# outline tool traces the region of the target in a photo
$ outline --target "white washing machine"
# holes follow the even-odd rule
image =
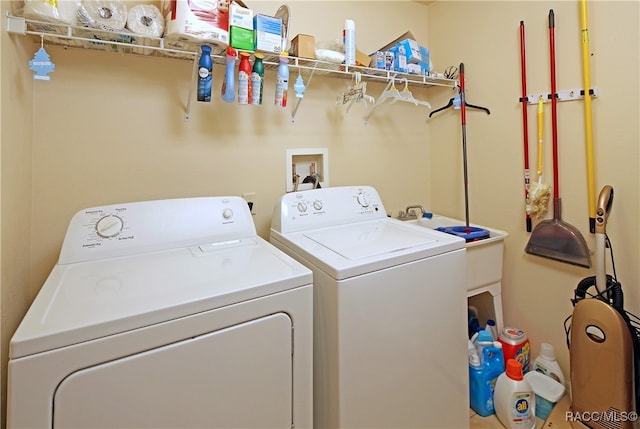
[[[312,427],[312,272],[255,234],[254,224],[245,200],[237,197],[206,197],[142,202],[91,208],[78,212],[71,221],[57,263],[12,338],[8,374],[8,428],[288,428]]]
[[[314,282],[314,428],[464,428],[469,426],[468,358],[467,353],[467,306],[465,280],[465,242],[460,238],[388,218],[376,189],[366,186],[318,189],[286,194],[275,207],[270,239],[273,244],[312,269]]]

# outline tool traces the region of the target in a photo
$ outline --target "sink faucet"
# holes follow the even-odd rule
[[[398,219],[403,221],[410,220],[414,220],[418,218],[418,216],[415,211],[415,209],[419,209],[420,210],[420,214],[421,216],[425,213],[425,209],[420,205],[411,205],[406,207],[405,211],[400,211],[398,217]]]

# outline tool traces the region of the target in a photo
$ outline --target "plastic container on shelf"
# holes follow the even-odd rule
[[[527,372],[529,370],[530,360],[530,344],[525,332],[519,329],[511,327],[507,327],[499,335],[498,339],[503,345],[503,350],[505,362],[511,359],[517,360],[522,366],[523,372]]]
[[[562,397],[564,395],[565,389],[564,385],[553,379],[535,371],[530,371],[525,376],[525,378],[532,388],[535,395],[535,416],[543,420],[546,420],[555,405]]]
[[[531,369],[534,371],[539,372],[547,376],[564,385],[565,383],[565,377],[556,359],[555,350],[552,344],[546,343],[542,343],[540,353],[533,362]]]
[[[502,424],[508,429],[533,429],[536,424],[535,414],[536,400],[534,392],[531,386],[524,377],[521,363],[513,358],[506,361],[506,370],[497,379],[494,392],[494,399],[495,413]]]
[[[211,47],[203,44],[201,47],[202,54],[199,60],[198,71],[198,76],[197,99],[200,102],[211,102],[212,77],[213,64],[211,56]]]
[[[251,104],[252,91],[251,90],[251,72],[252,68],[249,60],[250,54],[247,52],[240,52],[240,60],[238,72],[238,104]]]
[[[254,62],[251,75],[251,89],[252,93],[251,98],[251,105],[261,105],[262,103],[263,90],[264,72],[264,65],[263,61],[264,55],[261,53],[256,52],[254,55]]]
[[[470,357],[469,373],[470,403],[470,407],[477,413],[482,416],[487,416],[495,413],[494,396],[495,385],[498,377],[505,371],[505,367],[502,350],[501,343],[495,341],[492,346],[484,347],[482,351],[482,364],[478,358],[478,364],[473,365]],[[473,352],[470,350],[470,356]]]
[[[275,101],[275,105],[281,107],[286,107],[287,103],[288,91],[288,86],[289,74],[288,61],[289,63],[288,53],[282,52],[279,57],[279,65],[277,71],[276,82]]]
[[[221,96],[224,102],[235,102],[235,62],[237,55],[235,48],[227,47],[225,76],[221,90]]]
[[[355,65],[356,61],[356,53],[355,30],[355,24],[353,20],[347,19],[344,24],[343,37],[345,55],[345,59],[344,61],[345,65]]]

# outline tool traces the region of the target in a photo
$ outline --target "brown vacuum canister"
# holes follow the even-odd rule
[[[584,416],[590,420],[582,422],[594,429],[632,429],[634,424],[627,417],[631,411],[635,411],[633,362],[634,354],[631,333],[623,318],[613,307],[598,299],[583,299],[575,305],[572,318],[570,340],[570,362],[572,409],[574,416]]]

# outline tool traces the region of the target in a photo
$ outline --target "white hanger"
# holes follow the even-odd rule
[[[397,98],[400,100],[410,102],[416,105],[424,105],[431,109],[431,105],[426,101],[423,101],[415,99],[412,93],[408,88],[408,81],[406,78],[402,80],[404,80],[405,84],[404,90],[398,94]]]
[[[425,101],[415,99],[412,93],[408,88],[408,80],[405,78],[401,79],[405,82],[405,86],[402,91],[398,91],[395,85],[395,76],[392,76],[389,82],[381,94],[376,101],[369,113],[365,118],[365,125],[373,112],[379,105],[384,104],[388,100],[387,104],[393,104],[398,101],[403,101],[412,103],[415,105],[424,105],[431,109],[431,105]]]

